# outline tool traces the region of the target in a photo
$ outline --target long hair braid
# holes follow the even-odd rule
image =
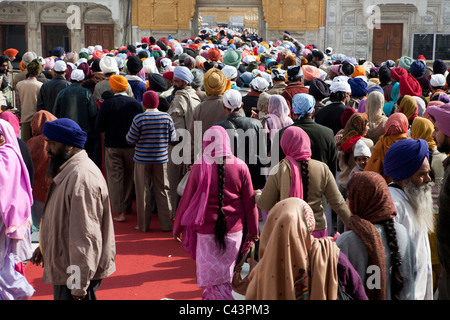
[[[218,171],[218,203],[219,207],[218,212],[218,217],[215,224],[215,238],[217,243],[218,243],[222,250],[226,249],[225,237],[227,228],[225,217],[225,215],[222,209],[224,205],[224,198],[225,176],[225,157],[222,163],[217,163]]]
[[[300,161],[301,168],[301,172],[303,188],[303,200],[306,202],[308,202],[308,193],[310,180],[309,171],[309,162],[307,161]]]
[[[400,293],[404,284],[404,279],[402,274],[400,268],[402,261],[400,254],[399,249],[396,232],[393,219],[390,219],[384,222],[384,226],[387,238],[387,242],[391,252],[391,294],[393,300],[401,300]]]

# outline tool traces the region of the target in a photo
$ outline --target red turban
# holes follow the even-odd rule
[[[412,75],[408,74],[407,76],[402,76],[399,81],[399,85],[400,93],[403,96],[407,95],[421,97],[422,95],[422,89],[420,84]]]
[[[401,77],[409,75],[406,69],[397,67],[391,69],[391,78],[397,81],[399,81]]]
[[[221,57],[221,53],[220,53],[219,49],[215,48],[212,48],[208,50],[208,56],[211,61],[219,61],[220,57]]]

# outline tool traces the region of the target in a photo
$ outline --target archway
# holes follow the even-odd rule
[[[193,19],[191,22],[191,36],[197,36],[199,31],[199,20],[202,12],[210,12],[215,11],[216,15],[221,12],[230,11],[228,23],[226,21],[216,20],[214,26],[215,26],[219,23],[225,23],[232,27],[254,28],[260,38],[267,39],[267,24],[264,18],[262,0],[240,1],[231,1],[209,0],[197,0],[195,6],[195,11]],[[210,22],[202,22],[206,23],[210,24]],[[222,20],[225,18],[222,15]]]

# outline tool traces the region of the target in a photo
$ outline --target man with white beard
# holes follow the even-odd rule
[[[450,225],[450,156],[443,161],[445,172],[443,181],[436,181],[436,183],[442,183],[439,198],[439,211],[437,223],[437,245],[439,261],[442,267],[440,276],[438,283],[439,300],[450,300]],[[433,136],[437,145],[438,151],[446,154],[450,154],[450,104],[446,104],[438,107],[431,106],[427,108],[427,112],[434,121],[435,129]]]
[[[416,300],[433,300],[433,286],[432,271],[430,247],[428,233],[434,231],[433,203],[431,189],[430,166],[428,158],[429,154],[428,145],[425,140],[404,139],[393,144],[389,149],[385,156],[383,165],[385,174],[393,179],[393,183],[389,184],[389,188],[397,213],[395,220],[405,226],[409,233],[416,247],[417,271],[415,290],[415,294]]]

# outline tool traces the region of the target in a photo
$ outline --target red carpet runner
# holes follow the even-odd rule
[[[153,213],[149,232],[145,233],[135,229],[136,223],[136,214],[127,215],[127,222],[114,222],[116,241],[116,272],[103,280],[97,294],[98,300],[158,300],[163,299],[186,300],[201,300],[202,289],[198,288],[196,282],[195,263],[183,249],[181,245],[174,240],[171,232],[161,232],[157,215]],[[42,282],[43,268],[27,263],[25,270],[27,278],[36,291],[34,295],[30,300],[53,300],[53,287]]]

